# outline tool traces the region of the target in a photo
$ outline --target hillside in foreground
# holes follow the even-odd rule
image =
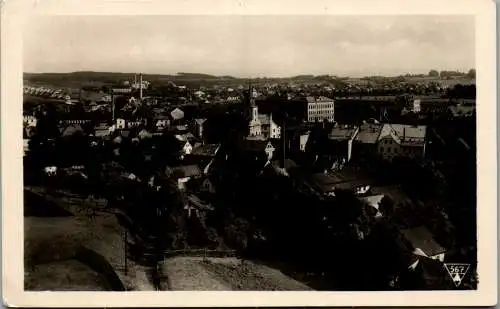
[[[175,291],[187,291],[191,290],[206,291],[303,291],[312,290],[310,287],[287,276],[275,269],[250,261],[245,261],[243,267],[240,260],[236,258],[209,258],[206,260],[200,257],[176,257],[165,260],[162,265],[163,271],[168,278],[169,289]]]

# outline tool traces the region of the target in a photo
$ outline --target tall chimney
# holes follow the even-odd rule
[[[114,125],[115,119],[115,97],[112,91],[111,95],[112,107],[112,122]]]
[[[140,91],[140,100],[142,103],[143,95],[143,91],[142,87],[143,81],[143,75],[144,74],[140,73],[140,83],[139,81],[140,85],[139,83]]]

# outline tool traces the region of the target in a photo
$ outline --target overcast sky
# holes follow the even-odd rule
[[[405,73],[426,73],[433,68],[440,70],[467,70],[474,67],[474,17],[454,16],[292,16],[103,16],[52,16],[32,18],[26,25],[24,36],[24,72],[52,72],[93,71],[134,72],[169,74],[185,72],[240,76],[288,76],[301,74],[364,75],[389,75]]]

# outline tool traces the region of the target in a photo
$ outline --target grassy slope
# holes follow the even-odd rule
[[[92,221],[84,217],[43,218],[31,217],[25,217],[25,245],[25,269],[28,274],[35,265],[57,261],[71,259],[79,246],[83,246],[100,254],[111,264],[128,290],[154,290],[137,266],[129,261],[128,265],[129,269],[128,273],[124,274],[124,253],[123,230],[116,222],[114,216],[105,214]]]
[[[45,290],[58,291],[101,291],[109,289],[107,284],[99,274],[83,264],[75,260],[65,260],[44,264],[40,264],[35,266],[25,274],[25,289],[32,291],[41,291]]]
[[[168,277],[170,282],[170,288],[173,290],[224,290],[229,291],[233,290],[276,291],[290,291],[311,290],[311,288],[288,277],[279,271],[250,261],[245,261],[245,267],[242,268],[239,260],[235,258],[210,258],[205,263],[202,258],[177,257],[166,260],[162,265],[165,273]]]

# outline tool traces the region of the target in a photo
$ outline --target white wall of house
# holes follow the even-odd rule
[[[382,157],[383,159],[387,160],[391,160],[397,156],[404,156],[410,158],[422,158],[425,154],[425,144],[421,146],[403,146],[399,144],[391,137],[387,136],[378,141],[378,152]]]
[[[446,253],[442,253],[437,255],[431,256],[429,257],[432,259],[437,260],[441,262],[444,262],[445,254]]]
[[[419,113],[421,110],[421,100],[419,99],[415,99],[413,102],[413,108],[412,108],[414,113]]]
[[[396,156],[400,156],[404,155],[403,152],[401,145],[399,145],[391,136],[388,136],[384,137],[378,141],[378,152],[382,157],[385,160],[391,160]]]
[[[270,122],[270,138],[277,139],[279,139],[281,136],[281,127],[274,122],[271,117]]]
[[[351,160],[352,154],[352,149],[354,140],[359,132],[359,127],[356,127],[356,129],[349,140],[348,141],[347,159],[347,163],[348,162]]]
[[[37,123],[37,118],[33,116],[24,116],[23,119],[24,124],[28,127],[36,127]]]
[[[31,140],[27,139],[23,139],[23,156],[25,156],[29,149],[29,141]]]
[[[193,148],[191,144],[188,142],[186,142],[183,147],[183,151],[185,155],[191,154]]]
[[[179,178],[178,181],[178,186],[179,190],[185,190],[186,188],[186,184],[190,179],[190,177],[182,177],[184,178]]]
[[[306,145],[308,141],[309,135],[310,134],[303,134],[301,135],[300,136],[300,149],[301,151],[305,151]]]
[[[431,259],[436,260],[442,262],[444,262],[445,254],[445,252],[435,255],[430,256],[425,253],[424,251],[419,248],[416,248],[414,252],[414,254],[430,258]]]
[[[116,121],[116,129],[125,129],[126,127],[126,123],[125,119],[119,118]]]
[[[161,120],[158,120],[156,124],[157,128],[166,128],[168,125],[168,120],[164,119],[159,119]]]
[[[142,124],[142,122],[140,121],[131,121],[127,122],[127,127],[130,128],[136,127]]]

